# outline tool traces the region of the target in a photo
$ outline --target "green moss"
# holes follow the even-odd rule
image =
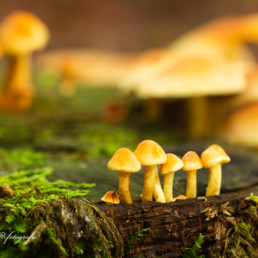
[[[112,220],[104,215],[100,210],[83,198],[94,185],[85,183],[77,184],[60,180],[53,182],[49,182],[45,177],[53,172],[51,168],[41,168],[43,169],[27,170],[16,172],[0,177],[0,184],[7,182],[14,191],[14,195],[0,199],[0,229],[4,235],[0,247],[1,257],[32,257],[36,255],[44,257],[72,257],[78,252],[100,257],[121,257],[123,252],[123,242],[119,233]]]
[[[258,214],[258,204],[255,200],[254,196],[252,195],[239,203],[239,207],[244,207],[237,212],[236,212],[226,203],[219,205],[206,208],[203,212],[207,216],[206,220],[214,220],[215,238],[216,242],[209,249],[209,257],[236,257],[257,257],[257,251],[258,247],[257,244],[258,236],[257,232]]]
[[[199,255],[198,251],[199,252],[204,241],[204,237],[201,233],[198,237],[191,248],[186,248],[184,244],[184,233],[182,236],[182,241],[183,245],[182,250],[182,257],[185,258],[204,258],[204,255]]]
[[[145,228],[137,230],[134,234],[131,234],[131,237],[129,241],[125,247],[125,251],[126,253],[130,251],[139,240],[146,236],[146,233],[151,229],[149,228]]]

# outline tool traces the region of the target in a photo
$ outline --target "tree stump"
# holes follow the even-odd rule
[[[235,229],[238,223],[243,223],[251,219],[248,214],[250,207],[255,207],[254,211],[257,216],[257,204],[253,201],[247,200],[250,193],[258,194],[258,185],[249,189],[217,196],[213,196],[208,198],[202,197],[184,200],[180,200],[170,203],[164,204],[152,202],[144,203],[135,203],[131,205],[124,204],[118,205],[111,205],[99,204],[98,207],[114,220],[114,222],[120,232],[125,244],[125,257],[134,257],[140,254],[140,257],[180,257],[184,248],[186,249],[191,247],[201,233],[204,237],[204,243],[202,249],[202,253],[209,255],[209,251],[213,252],[217,252],[221,254],[227,252],[224,248],[229,236],[227,234],[231,227]],[[132,239],[137,230],[149,228],[149,230],[145,232],[145,236],[141,237],[133,244]],[[253,222],[257,230],[258,220],[256,216]],[[130,249],[126,248],[131,244]]]

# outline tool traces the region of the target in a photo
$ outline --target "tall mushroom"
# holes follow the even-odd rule
[[[189,198],[195,198],[197,195],[197,170],[202,168],[203,167],[202,162],[197,153],[193,151],[189,151],[183,156],[182,160],[184,164],[183,168],[181,169],[184,170],[186,172],[187,178],[187,182],[186,197]]]
[[[173,197],[173,185],[174,173],[182,168],[183,166],[184,165],[182,160],[174,154],[169,154],[171,153],[167,154],[166,153],[167,159],[166,163],[162,164],[160,167],[160,173],[164,178],[164,184],[163,189],[166,200],[166,202],[171,202],[174,200]]]
[[[34,51],[40,50],[45,47],[49,39],[49,32],[46,26],[33,14],[23,11],[18,11],[12,13],[4,19],[0,26],[0,40],[2,43],[3,49],[9,60],[9,67],[7,76],[3,91],[3,94],[5,103],[4,107],[8,110],[15,111],[22,111],[26,109],[30,106],[32,98],[34,94],[34,88],[31,82],[31,53]]]
[[[221,164],[230,162],[230,158],[226,153],[219,145],[214,144],[210,146],[205,150],[203,152],[201,155],[201,159],[205,168],[209,168],[209,179],[208,186],[206,192],[206,196],[217,195],[221,194],[220,193],[222,174]]]
[[[158,173],[158,172],[157,170],[155,174],[154,185],[154,189],[153,194],[154,192],[154,198],[156,202],[165,203],[166,201],[166,199],[163,191],[161,185]]]
[[[140,142],[137,147],[134,153],[142,165],[145,166],[145,170],[144,183],[142,197],[142,202],[148,201],[152,201],[153,194],[154,188],[154,184],[155,176],[157,172],[157,165],[165,163],[167,159],[166,155],[164,151],[160,145],[154,141],[150,140],[145,140],[141,142]]]
[[[141,168],[141,164],[140,163],[137,159],[133,152],[126,148],[119,148],[115,153],[109,162],[107,166],[109,170],[119,172],[119,193],[121,202],[130,204],[132,201],[129,189],[129,185],[130,173],[138,172]]]

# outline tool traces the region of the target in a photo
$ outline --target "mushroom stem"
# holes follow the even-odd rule
[[[132,201],[129,189],[129,185],[130,173],[126,172],[119,172],[119,194],[121,202],[124,203],[131,204],[132,202]]]
[[[155,98],[149,98],[151,99],[147,99],[145,105],[145,110],[146,116],[148,120],[148,121],[153,122],[157,122],[161,120],[162,119],[163,109],[163,104],[161,99]]]
[[[156,169],[154,183],[154,197],[156,201],[156,202],[165,203],[166,201],[161,185],[158,173],[157,166]]]
[[[214,166],[209,168],[209,177],[208,186],[206,192],[206,196],[219,195],[220,193],[221,184],[222,172],[221,165],[220,163]]]
[[[194,170],[192,171],[187,171],[187,182],[186,197],[189,198],[195,198],[197,195],[197,176],[196,172],[198,171]]]
[[[26,109],[30,105],[32,97],[34,93],[34,88],[31,83],[31,59],[29,55],[22,55],[20,56],[9,56],[9,69],[3,93],[5,97],[5,101],[10,101],[10,105],[14,105],[17,106],[17,109]]]
[[[145,170],[144,181],[142,197],[142,202],[151,201],[152,201],[152,198],[154,190],[154,186],[155,174],[157,170],[157,166],[155,165],[151,166],[145,166]]]
[[[189,116],[189,133],[191,138],[196,139],[197,139],[203,136],[207,135],[208,131],[209,131],[208,124],[208,118],[207,114],[209,106],[208,98],[206,97],[192,97],[194,98],[189,98],[188,102]]]
[[[166,201],[166,202],[170,202],[174,201],[173,196],[173,186],[174,172],[171,172],[171,173],[164,175],[164,184],[163,189]]]

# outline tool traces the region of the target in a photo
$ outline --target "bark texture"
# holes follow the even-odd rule
[[[212,196],[207,198],[201,197],[184,200],[177,200],[176,202],[163,204],[154,202],[140,203],[135,203],[131,205],[114,205],[110,206],[104,205],[98,205],[100,209],[104,211],[107,215],[113,219],[115,224],[120,232],[125,244],[125,250],[127,245],[131,240],[133,235],[140,229],[150,228],[148,232],[135,243],[132,248],[125,253],[126,257],[134,257],[140,253],[142,257],[180,257],[182,252],[182,247],[183,243],[182,236],[184,233],[184,242],[185,248],[190,248],[201,233],[204,235],[203,253],[208,254],[208,248],[218,244],[217,240],[225,238],[226,230],[224,233],[218,232],[218,221],[221,221],[220,216],[236,223],[240,223],[242,218],[241,211],[249,208],[254,202],[246,199],[251,193],[258,194],[258,187],[257,185],[249,189],[217,196]],[[227,225],[222,229],[227,230]],[[219,243],[223,245],[223,241]]]

